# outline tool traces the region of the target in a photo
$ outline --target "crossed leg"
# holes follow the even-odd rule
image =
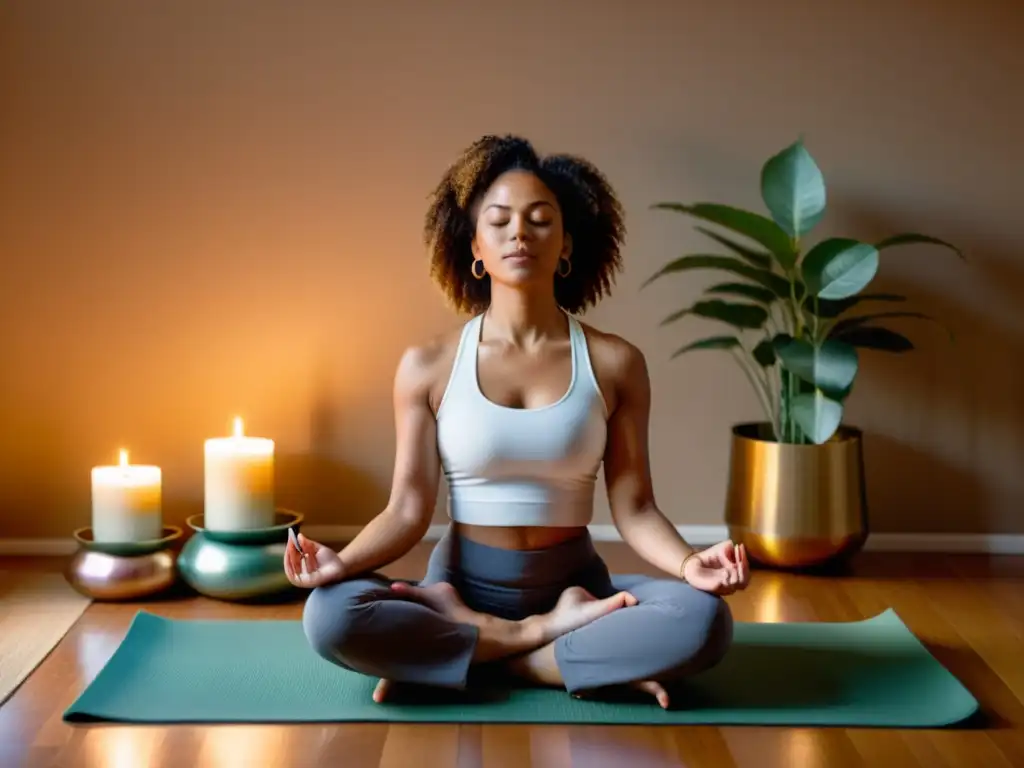
[[[518,622],[500,619],[467,608],[451,585],[442,582],[415,588],[376,577],[334,584],[314,590],[307,601],[302,620],[307,637],[316,652],[336,664],[382,679],[373,698],[382,701],[391,682],[407,682],[454,688],[465,687],[471,664],[503,661],[511,672],[537,684],[560,686],[578,696],[610,686],[631,685],[653,694],[663,708],[670,704],[663,683],[712,667],[727,652],[732,636],[732,615],[723,599],[697,590],[682,582],[641,576],[612,576],[613,595],[595,597],[578,586],[567,589],[551,612]]]
[[[559,637],[537,650],[516,656],[509,661],[508,668],[516,675],[542,685],[564,687],[571,693],[582,697],[608,687],[631,686],[652,694],[664,709],[671,704],[666,684],[711,668],[723,658],[732,641],[733,621],[730,609],[722,598],[696,589],[683,582],[637,575],[612,576],[612,583],[615,590],[627,591],[638,600],[635,606],[612,612]]]
[[[382,679],[374,698],[381,701],[390,682],[406,682],[452,688],[465,688],[471,665],[495,662],[545,646],[552,641],[607,614],[636,602],[629,593],[619,592],[597,600],[580,587],[567,588],[551,611],[514,622],[469,609],[451,584],[437,583],[422,588],[374,576],[316,588],[310,595],[303,611],[303,628],[312,648],[322,657],[345,668]]]

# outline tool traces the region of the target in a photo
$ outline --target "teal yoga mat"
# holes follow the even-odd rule
[[[340,668],[312,653],[298,620],[173,620],[139,611],[114,655],[63,716],[67,722],[112,721],[127,723],[204,723],[395,722],[782,725],[803,726],[935,727],[953,725],[976,712],[978,701],[927,650],[891,609],[867,620],[847,623],[737,623],[733,649],[719,666],[696,677],[674,695],[677,709],[662,711],[650,697],[621,701],[582,701],[556,690],[495,686],[460,692],[431,690],[399,702],[377,705],[370,699],[376,680]]]

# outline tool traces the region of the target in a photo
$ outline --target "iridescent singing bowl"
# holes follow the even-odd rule
[[[73,534],[80,547],[68,564],[64,573],[70,585],[80,593],[99,601],[131,600],[158,594],[172,587],[177,579],[174,553],[169,546],[182,536],[182,529],[176,526],[164,526],[162,537],[151,541],[129,542],[96,542],[89,527],[78,529]]]
[[[288,581],[283,564],[285,549],[288,544],[288,528],[299,529],[304,515],[280,508],[275,514],[274,525],[264,528],[226,531],[204,528],[204,517],[201,513],[190,517],[185,522],[194,532],[183,547],[177,562],[178,570],[185,582],[200,594],[225,601],[289,598],[298,595],[299,591]]]

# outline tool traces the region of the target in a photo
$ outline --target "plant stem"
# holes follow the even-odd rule
[[[734,348],[732,352],[738,364],[745,374],[756,393],[768,420],[772,427],[773,432],[773,436],[777,441],[779,432],[777,423],[773,409],[765,385],[759,381],[751,366],[747,362],[746,358]]]
[[[786,329],[790,336],[796,337],[797,332],[798,322],[795,306],[794,307],[795,297],[791,297],[791,302],[787,302],[786,305],[787,316],[790,322],[788,328]]]
[[[792,372],[788,371],[786,373],[788,379],[786,396],[787,402],[787,411],[789,414],[789,421],[787,425],[787,434],[786,436],[787,442],[793,443],[797,442],[797,426],[792,414],[792,402],[795,396],[795,392],[797,385],[797,378]]]
[[[782,435],[781,440],[784,442],[792,442],[790,437],[792,420],[791,409],[791,401],[790,392],[792,381],[792,374],[787,370],[782,368],[780,372],[780,408],[784,413],[784,419],[781,426]]]
[[[795,442],[795,423],[793,422],[791,404],[794,393],[795,379],[793,374],[780,365],[780,441],[790,443]],[[786,276],[789,280],[790,294],[787,306],[792,323],[790,334],[794,339],[800,338],[803,332],[802,311],[802,302],[797,301],[794,275],[791,271],[787,270]]]
[[[780,394],[777,390],[777,381],[776,368],[764,369],[764,374],[768,396],[772,406],[773,426],[776,439],[778,439],[781,432],[781,423]]]
[[[790,296],[792,303],[792,311],[794,324],[793,335],[794,338],[800,338],[803,332],[802,309],[802,301],[798,301],[796,297],[795,287],[795,283],[791,278],[790,283]]]

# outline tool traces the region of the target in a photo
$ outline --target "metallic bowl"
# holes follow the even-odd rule
[[[737,543],[744,543],[751,559],[770,566],[786,568],[799,568],[829,565],[850,557],[861,549],[869,533],[861,431],[842,426],[831,440],[821,445],[784,444],[758,438],[760,424],[741,424],[733,427],[725,515],[730,537]]]
[[[223,531],[211,532],[201,526],[201,515],[190,517],[186,522],[195,531],[183,547],[177,561],[177,568],[184,581],[196,591],[206,596],[227,601],[243,601],[257,599],[290,597],[299,591],[289,582],[283,568],[283,559],[288,540],[288,528],[299,528],[303,515],[280,510],[275,525],[268,528],[229,532]]]
[[[73,536],[82,548],[99,553],[121,556],[133,556],[153,553],[167,548],[182,536],[183,532],[179,526],[163,526],[161,538],[146,541],[108,542],[96,542],[93,537],[92,528],[87,526],[74,531]]]
[[[288,528],[294,528],[298,531],[304,518],[304,514],[280,508],[275,511],[274,522],[272,526],[261,528],[230,530],[209,529],[204,526],[204,514],[196,514],[186,518],[186,523],[194,532],[201,533],[210,540],[232,544],[258,545],[287,541]]]
[[[139,599],[160,593],[174,585],[177,579],[174,554],[167,549],[146,554],[130,556],[120,556],[83,548],[76,553],[69,563],[65,571],[66,578],[73,588],[82,594],[99,601],[113,601]]]

